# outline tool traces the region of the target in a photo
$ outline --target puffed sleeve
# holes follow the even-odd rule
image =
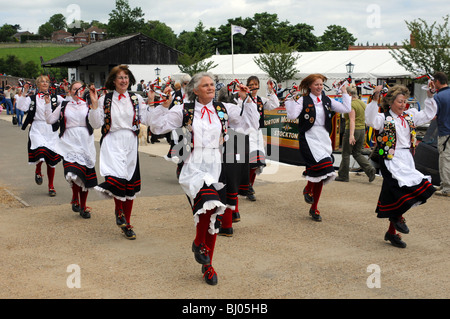
[[[303,97],[301,97],[297,100],[293,99],[289,99],[285,101],[285,106],[287,114],[287,117],[291,120],[298,118],[302,110],[303,106]]]
[[[411,109],[406,112],[412,114],[412,117],[415,125],[418,126],[425,124],[429,122],[433,119],[436,114],[437,110],[437,105],[436,101],[432,98],[426,98],[424,103],[425,105],[424,110],[423,108],[420,112],[416,109]]]
[[[57,122],[59,120],[61,112],[61,104],[58,104],[58,105],[53,112],[52,110],[51,103],[46,103],[45,106],[45,114],[46,122],[49,124],[53,124]]]
[[[259,123],[260,115],[257,109],[257,105],[250,99],[246,99],[244,103],[240,98],[238,104],[228,103],[223,103],[227,110],[228,116],[229,126],[234,129],[239,133],[248,134],[251,132],[257,131],[259,127]]]
[[[145,102],[142,96],[138,94],[137,96],[139,104],[139,110],[140,118],[140,122],[145,125],[149,126],[149,122],[151,111],[147,104]]]
[[[98,101],[98,108],[96,109],[92,109],[92,107],[89,111],[88,118],[89,122],[92,127],[92,128],[97,129],[101,128],[104,123],[104,105],[105,95],[103,95]]]
[[[349,113],[351,110],[351,96],[348,94],[342,94],[342,103],[335,100],[336,99],[331,99],[331,106],[332,110],[338,113]]]
[[[280,106],[278,97],[277,96],[274,92],[267,97],[268,98],[263,99],[264,109],[269,111],[279,107]]]
[[[365,110],[365,121],[367,125],[375,129],[376,130],[382,131],[384,128],[384,123],[385,119],[384,114],[378,112],[379,107],[377,101],[376,102],[375,100],[370,103],[367,106]]]
[[[183,104],[173,106],[170,110],[160,105],[153,108],[149,108],[148,121],[151,130],[154,134],[159,135],[164,134],[181,127],[183,123]]]

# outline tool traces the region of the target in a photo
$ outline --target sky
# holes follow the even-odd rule
[[[314,27],[313,33],[317,36],[321,36],[328,26],[334,24],[344,27],[357,38],[356,44],[374,44],[400,44],[405,40],[409,40],[409,31],[405,22],[422,19],[430,23],[436,21],[441,24],[445,15],[450,14],[450,0],[444,0],[369,0],[365,1],[355,0],[317,0],[313,1],[297,0],[212,0],[204,1],[190,0],[128,0],[131,8],[140,7],[143,11],[145,20],[158,20],[168,25],[177,34],[183,31],[193,31],[200,21],[208,28],[213,27],[217,28],[221,25],[226,24],[228,19],[253,17],[255,13],[267,12],[271,14],[277,14],[279,21],[287,21],[291,24],[305,23]],[[8,0],[0,0],[0,24],[19,24],[22,30],[37,33],[39,26],[47,22],[52,15],[62,13],[68,22],[75,18],[88,22],[95,20],[107,23],[111,12],[115,7],[115,1],[91,0],[22,0],[17,2]]]

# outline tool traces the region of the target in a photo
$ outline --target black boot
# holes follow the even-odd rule
[[[388,232],[387,231],[384,238],[386,241],[390,241],[393,246],[401,248],[406,248],[406,246],[407,246],[405,242],[401,240],[401,236],[398,234],[392,234]]]
[[[217,274],[212,266],[208,264],[209,265],[202,265],[202,269],[203,277],[204,278],[206,283],[210,285],[217,285],[218,281]]]
[[[195,245],[195,242],[193,242],[192,246],[192,250],[194,253],[195,260],[199,263],[204,265],[212,263],[211,262],[209,255],[208,257],[209,249],[204,243],[203,243],[198,246]]]
[[[321,222],[322,220],[321,215],[320,217],[320,212],[318,210],[314,210],[310,209],[309,213],[313,219],[314,221]]]
[[[306,191],[304,187],[303,193],[305,202],[309,204],[313,204],[314,203],[314,199],[312,193],[310,193],[306,192]]]
[[[409,233],[409,229],[405,222],[406,220],[401,216],[399,217],[390,217],[389,220],[394,226],[396,230],[402,233],[407,234]]]

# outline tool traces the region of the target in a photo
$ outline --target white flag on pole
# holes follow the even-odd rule
[[[231,26],[232,35],[239,33],[243,35],[245,35],[247,30],[247,29],[244,28],[240,26],[232,25]]]

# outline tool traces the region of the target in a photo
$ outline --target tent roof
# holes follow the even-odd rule
[[[401,78],[414,76],[397,62],[390,53],[390,49],[384,50],[367,50],[333,51],[297,52],[299,58],[297,61],[296,68],[301,71],[296,76],[303,78],[312,73],[320,73],[326,76],[330,79],[341,79],[348,76],[345,65],[351,62],[355,65],[352,77],[360,79],[393,78]],[[266,75],[256,64],[253,59],[260,54],[234,54],[234,73],[236,77],[246,77],[252,75]],[[232,77],[232,55],[214,55],[206,61],[212,61],[218,66],[210,70],[221,77]]]

